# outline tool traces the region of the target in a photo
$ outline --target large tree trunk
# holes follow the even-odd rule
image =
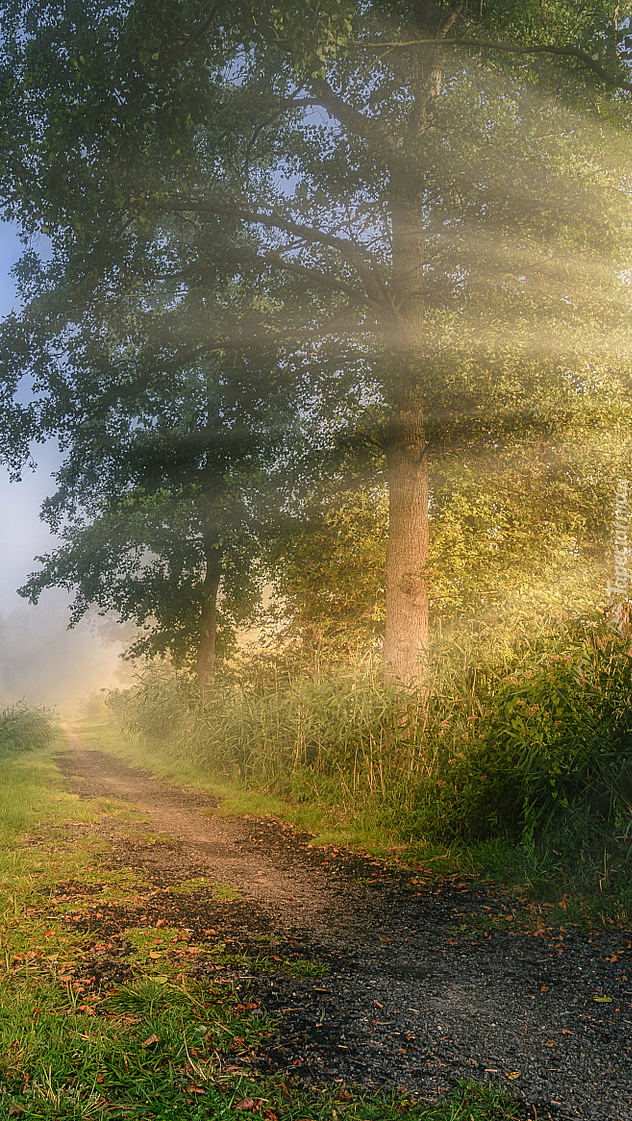
[[[217,608],[217,600],[221,575],[221,566],[218,558],[214,557],[207,563],[207,568],[203,588],[204,596],[202,605],[200,639],[198,647],[196,668],[202,701],[207,698],[213,688],[216,660]]]
[[[389,440],[386,450],[389,490],[389,533],[386,563],[386,625],[384,643],[384,661],[387,680],[412,684],[420,676],[428,645],[428,589],[426,569],[429,545],[428,475],[422,407],[412,392],[391,418]]]
[[[393,211],[393,285],[395,314],[386,330],[394,356],[394,377],[390,392],[392,410],[386,447],[389,493],[389,533],[386,564],[386,624],[384,645],[386,679],[412,685],[422,671],[428,646],[428,588],[426,568],[429,550],[429,491],[423,404],[418,384],[421,364],[424,309],[423,292],[424,241],[422,224],[409,207],[400,203]]]

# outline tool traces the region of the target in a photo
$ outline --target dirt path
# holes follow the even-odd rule
[[[213,800],[187,788],[173,787],[108,755],[87,749],[69,728],[67,753],[58,758],[60,768],[81,797],[112,796],[132,802],[145,815],[140,838],[131,840],[113,833],[111,862],[138,870],[154,887],[154,895],[143,902],[144,920],[157,917],[205,936],[211,931],[239,950],[261,952],[261,939],[281,956],[322,961],[329,967],[325,979],[253,975],[243,968],[236,976],[279,1020],[279,1032],[259,1058],[262,1071],[286,1070],[305,1081],[349,1081],[368,1086],[403,1087],[432,1102],[457,1080],[496,1080],[524,1102],[526,1117],[581,1118],[585,1121],[632,1121],[632,933],[613,928],[601,933],[577,933],[563,928],[517,931],[489,920],[511,916],[516,901],[493,888],[455,877],[439,882],[408,869],[393,869],[362,855],[312,845],[310,835],[296,833],[278,822],[213,816]],[[178,897],[165,891],[171,885],[200,877],[234,886],[241,898],[224,902],[202,891]],[[90,929],[123,929],[133,915],[108,910]],[[169,838],[144,840],[142,830]]]

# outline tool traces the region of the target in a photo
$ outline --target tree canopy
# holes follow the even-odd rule
[[[619,461],[630,402],[630,22],[622,4],[613,12],[604,4],[383,0],[369,4],[200,5],[190,0],[94,5],[36,0],[2,4],[2,110],[6,126],[0,161],[0,188],[7,214],[51,238],[52,259],[44,264],[29,252],[17,268],[28,301],[23,314],[5,326],[0,346],[7,408],[4,448],[17,466],[29,437],[56,432],[73,449],[89,428],[123,405],[133,427],[157,388],[212,357],[242,354],[268,378],[282,375],[296,411],[319,413],[325,434],[380,450],[386,466],[389,496],[384,657],[394,677],[410,680],[428,638],[429,586],[442,580],[432,553],[430,503],[447,510],[446,484],[462,448],[502,461],[511,448],[537,446],[545,475],[574,432],[620,425]],[[116,336],[116,376],[96,361],[87,343]],[[28,372],[35,392],[28,406],[15,401],[15,390]],[[570,559],[582,550],[578,535],[570,524],[563,548]],[[68,385],[91,385],[79,408]],[[482,503],[477,517],[497,527],[490,503]],[[445,523],[438,544],[455,557]],[[592,544],[603,549],[604,515]],[[124,340],[143,360],[127,363]]]
[[[251,613],[261,593],[258,572],[265,533],[256,508],[258,479],[279,441],[275,431],[283,409],[277,397],[271,423],[271,383],[262,380],[260,362],[254,371],[237,355],[222,361],[205,359],[192,370],[180,371],[145,398],[142,409],[129,410],[129,404],[101,409],[101,426],[83,427],[57,476],[58,492],[44,503],[43,516],[63,543],[48,556],[38,558],[43,566],[20,591],[35,603],[45,587],[62,586],[76,593],[70,620],[74,623],[95,605],[102,615],[115,610],[123,621],[133,621],[141,630],[129,649],[129,656],[170,654],[176,666],[194,665],[203,688],[214,676],[217,636],[221,655],[232,644],[238,624]],[[77,387],[77,398],[87,388],[82,380]]]

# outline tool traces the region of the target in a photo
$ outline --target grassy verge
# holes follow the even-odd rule
[[[367,1121],[502,1121],[520,1116],[517,1107],[495,1088],[462,1084],[447,1100],[427,1108],[400,1094],[386,1098],[353,1087],[315,1088],[307,1094],[287,1079],[258,1077],[251,1066],[256,1050],[272,1030],[272,1023],[225,974],[228,956],[216,930],[212,941],[196,943],[179,927],[148,927],[140,915],[122,931],[107,928],[107,909],[144,900],[147,887],[133,871],[110,870],[105,860],[112,828],[133,833],[133,812],[113,802],[80,803],[65,790],[51,760],[60,743],[0,762],[2,841],[0,848],[0,1116],[35,1121],[138,1118],[142,1121],[208,1121],[211,1117],[235,1121],[246,1113],[268,1121],[328,1118]],[[315,963],[279,962],[260,956],[254,963],[260,970],[313,970]],[[217,979],[199,979],[201,957],[217,972]],[[107,968],[119,973],[108,980]],[[112,747],[100,736],[100,747]]]
[[[72,721],[72,727],[87,745],[112,754],[134,765],[150,769],[163,778],[210,793],[221,802],[214,813],[221,816],[274,816],[291,823],[295,828],[313,832],[316,844],[346,845],[380,856],[393,856],[404,852],[412,856],[414,847],[395,843],[390,830],[363,814],[353,814],[342,806],[332,805],[314,789],[312,801],[300,802],[263,789],[250,788],[236,779],[232,781],[224,776],[218,779],[208,771],[182,757],[174,757],[168,746],[146,745],[139,736],[124,734],[111,722]],[[451,868],[449,848],[441,845],[434,854],[439,859],[445,858]]]
[[[621,924],[629,926],[632,921],[632,881],[628,878],[613,881],[607,877],[595,888],[594,868],[567,864],[553,849],[535,848],[497,837],[471,844],[458,841],[447,844],[413,836],[406,845],[386,825],[361,809],[353,816],[344,806],[331,805],[315,788],[313,801],[305,803],[247,787],[238,781],[217,780],[207,771],[171,754],[167,746],[147,745],[136,735],[124,735],[113,723],[82,721],[72,723],[84,743],[154,771],[163,778],[209,792],[222,802],[214,812],[224,816],[240,815],[273,816],[312,833],[316,844],[348,847],[390,860],[421,866],[438,876],[458,874],[479,877],[502,884],[521,898],[524,922],[530,925],[547,921],[580,926]]]

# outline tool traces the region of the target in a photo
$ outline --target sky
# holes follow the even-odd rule
[[[73,711],[82,698],[99,689],[119,686],[129,679],[131,668],[119,658],[124,646],[118,641],[105,641],[93,624],[82,624],[68,632],[68,594],[62,590],[44,591],[38,606],[30,606],[15,591],[37,567],[35,556],[54,549],[55,540],[39,518],[41,502],[55,487],[51,474],[59,464],[59,454],[55,443],[34,447],[37,471],[26,470],[21,483],[10,483],[6,469],[0,466],[0,705],[22,701],[55,709],[61,713]],[[15,228],[7,223],[0,223],[0,318],[17,306],[15,287],[9,274],[11,267],[21,254],[22,246]]]

